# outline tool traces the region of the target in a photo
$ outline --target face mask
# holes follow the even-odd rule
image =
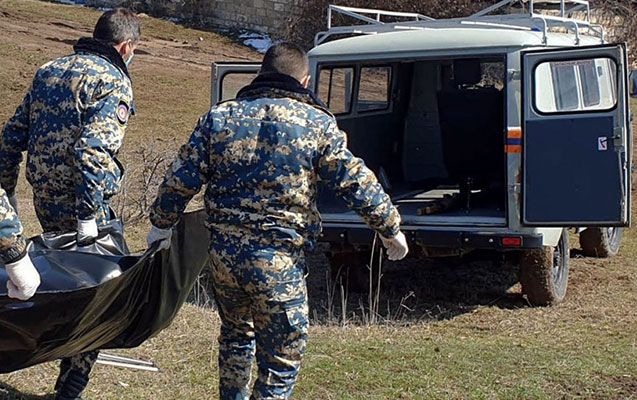
[[[127,68],[130,66],[134,57],[134,52],[131,52],[131,55],[125,63]]]

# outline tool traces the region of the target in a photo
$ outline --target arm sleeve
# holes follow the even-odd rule
[[[182,146],[177,156],[170,166],[159,189],[151,211],[150,219],[152,224],[159,228],[165,229],[174,225],[183,213],[188,203],[201,189],[209,180],[209,148],[210,132],[203,116],[186,144]]]
[[[27,150],[29,130],[29,117],[31,98],[31,90],[26,95],[22,103],[17,109],[15,113],[9,120],[2,131],[0,139],[0,184],[5,189],[9,196],[14,194],[19,172],[19,167],[22,160],[22,152]]]
[[[4,263],[8,263],[18,259],[23,255],[26,249],[26,243],[22,235],[23,229],[17,215],[11,206],[4,190],[0,187],[0,260]]]
[[[124,94],[117,88],[103,88],[95,91],[99,92],[85,111],[83,127],[79,137],[74,146],[75,174],[75,187],[77,218],[85,220],[94,218],[97,211],[101,206],[104,200],[104,194],[109,177],[113,175],[119,176],[119,167],[115,160],[115,156],[122,144],[130,110],[130,105],[124,98]]]
[[[382,188],[373,172],[364,164],[363,160],[354,156],[347,148],[347,142],[345,133],[339,130],[336,123],[332,123],[326,133],[326,141],[323,145],[321,156],[318,162],[318,173],[322,180],[358,214],[369,227],[385,237],[391,238],[399,234],[400,216],[398,211]]]

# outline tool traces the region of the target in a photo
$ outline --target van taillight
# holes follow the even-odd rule
[[[518,247],[522,245],[522,238],[520,237],[506,237],[502,238],[502,245],[505,246]]]

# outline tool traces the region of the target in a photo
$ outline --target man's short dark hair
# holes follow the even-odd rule
[[[134,43],[139,41],[141,32],[141,25],[137,16],[130,10],[123,8],[117,8],[106,12],[101,16],[96,24],[93,34],[93,38],[110,45],[115,45],[130,40]]]
[[[281,42],[270,47],[264,57],[261,68],[261,73],[277,73],[289,75],[300,81],[309,73],[309,67],[308,58],[304,50],[299,46],[293,43],[287,42]]]

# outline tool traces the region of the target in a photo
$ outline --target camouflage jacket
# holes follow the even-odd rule
[[[127,122],[131,113],[133,99],[132,84],[122,58],[114,48],[89,38],[81,38],[74,47],[75,54],[59,58],[44,65],[37,71],[29,91],[13,116],[4,127],[0,139],[0,183],[10,195],[14,193],[23,150],[27,152],[26,176],[37,197],[67,207],[81,219],[91,219],[105,199],[117,193],[123,171],[116,157],[123,140]]]
[[[15,211],[11,206],[4,190],[0,186],[0,261],[7,263],[19,258],[24,253],[26,246],[25,240],[22,236],[22,226]]]
[[[398,234],[400,216],[374,175],[359,158],[354,157],[346,147],[346,134],[339,130],[334,116],[324,109],[311,92],[302,88],[296,80],[284,75],[272,75],[267,77],[261,76],[240,92],[238,99],[218,104],[202,117],[187,143],[183,146],[164,179],[153,206],[151,221],[156,227],[165,228],[175,224],[190,198],[206,183],[205,202],[213,242],[238,242],[255,239],[295,247],[306,245],[311,248],[320,230],[320,217],[316,206],[317,182],[319,178],[330,187],[354,209],[370,227],[388,238]]]

